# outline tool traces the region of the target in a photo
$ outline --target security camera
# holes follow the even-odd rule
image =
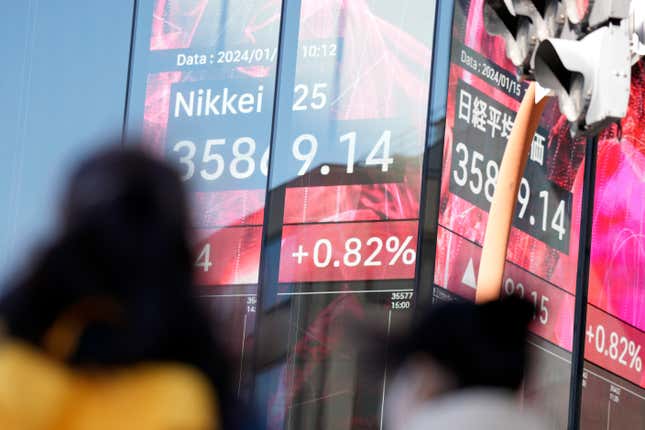
[[[572,124],[572,133],[579,135],[596,133],[609,124],[626,116],[629,98],[631,75],[630,34],[627,19],[617,24],[611,24],[598,28],[578,41],[550,38],[540,43],[535,51],[534,66],[535,78],[539,84],[554,91],[558,98],[560,110]]]
[[[559,37],[567,18],[565,5],[560,0],[511,0],[516,14],[526,16],[530,19],[535,29],[535,35],[540,41],[550,37]]]
[[[506,52],[508,57],[518,69],[519,75],[524,78],[532,79],[532,58],[535,48],[540,41],[550,37],[559,37],[567,21],[565,6],[558,0],[486,0],[484,6],[484,21],[487,31],[491,34],[503,37],[506,43]]]
[[[485,0],[484,21],[489,33],[502,36],[505,40],[507,55],[518,68],[519,75],[523,78],[537,81],[547,94],[555,94],[559,102],[560,110],[572,124],[572,133],[578,135],[596,133],[609,124],[624,117],[628,106],[632,65],[645,55],[645,0]]]
[[[484,22],[487,32],[491,34],[500,36],[506,41],[506,54],[513,64],[520,69],[520,74],[524,74],[523,70],[529,68],[532,54],[536,40],[531,34],[531,22],[528,17],[516,15],[510,0],[486,0],[484,7]]]

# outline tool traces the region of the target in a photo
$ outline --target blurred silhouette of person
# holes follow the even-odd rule
[[[73,174],[64,196],[60,229],[54,238],[31,263],[27,272],[18,277],[0,303],[0,315],[4,330],[0,351],[0,429],[216,429],[233,427],[233,407],[227,362],[211,331],[211,324],[196,301],[192,284],[193,258],[189,242],[189,217],[185,192],[178,176],[173,169],[136,150],[117,147],[96,154],[81,164]]]
[[[520,408],[517,393],[523,381],[527,358],[526,344],[529,324],[533,315],[533,306],[529,302],[513,297],[479,305],[469,302],[453,302],[436,305],[406,333],[395,341],[388,349],[388,355],[393,358],[396,369],[394,379],[390,385],[386,405],[388,430],[454,429],[517,429],[536,430],[546,428],[538,417]]]

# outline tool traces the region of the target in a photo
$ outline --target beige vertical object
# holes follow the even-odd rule
[[[489,213],[479,270],[476,293],[476,302],[480,303],[500,298],[509,237],[517,199],[517,195],[528,157],[533,137],[536,131],[548,98],[544,98],[536,104],[536,83],[531,83],[526,91],[515,120],[502,160],[497,183]]]

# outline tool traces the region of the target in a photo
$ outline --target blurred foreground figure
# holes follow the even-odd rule
[[[391,385],[387,400],[389,430],[464,429],[513,429],[536,430],[545,428],[535,416],[521,410],[516,393],[521,386],[527,361],[526,344],[529,323],[533,314],[533,305],[520,299],[511,298],[479,305],[468,302],[443,304],[436,307],[409,332],[389,349],[394,354],[398,369]]]
[[[82,429],[195,430],[218,429],[228,425],[226,414],[231,410],[227,366],[210,332],[209,323],[194,299],[192,285],[192,258],[188,236],[188,215],[186,197],[179,179],[173,170],[141,153],[131,150],[111,149],[90,158],[75,171],[68,186],[62,208],[62,224],[58,235],[29,266],[29,272],[20,277],[0,303],[0,314],[4,327],[0,352],[0,428],[20,430],[61,429]]]

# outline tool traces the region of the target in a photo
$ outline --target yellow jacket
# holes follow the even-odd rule
[[[74,370],[33,347],[16,341],[5,341],[0,346],[0,430],[113,430],[201,430],[220,429],[215,398],[209,383],[197,370],[185,365],[165,363],[149,363],[116,370]]]

